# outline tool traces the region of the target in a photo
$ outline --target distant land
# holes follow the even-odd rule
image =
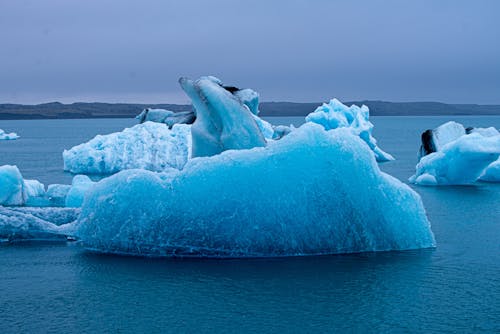
[[[145,108],[158,108],[176,111],[191,110],[191,105],[165,104],[139,104],[117,103],[86,103],[80,102],[69,104],[64,104],[56,102],[33,105],[7,104],[0,104],[0,119],[59,119],[82,118],[128,118],[136,116]],[[407,116],[452,115],[500,115],[500,105],[456,104],[448,104],[436,102],[396,102],[374,101],[356,101],[345,103],[349,105],[354,104],[359,105],[366,104],[370,109],[370,115],[377,116]],[[260,106],[261,116],[304,116],[316,109],[321,103],[268,102],[267,102],[262,102]]]

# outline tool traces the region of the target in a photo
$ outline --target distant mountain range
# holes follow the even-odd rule
[[[176,111],[191,110],[191,105],[165,104],[137,104],[115,103],[81,103],[64,104],[57,102],[34,105],[6,104],[0,104],[0,119],[35,119],[102,118],[128,118],[136,116],[145,108],[158,108]],[[456,104],[449,104],[434,102],[396,102],[374,101],[356,101],[345,103],[349,105],[354,104],[360,105],[365,104],[370,108],[370,114],[374,116],[400,116],[419,115],[423,116],[436,115],[500,115],[500,105]],[[266,102],[265,102],[261,102],[260,106],[261,116],[304,116],[316,109],[321,103]]]

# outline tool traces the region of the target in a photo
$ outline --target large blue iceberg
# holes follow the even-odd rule
[[[149,256],[246,257],[290,256],[415,249],[435,246],[435,240],[419,196],[407,186],[391,176],[381,172],[369,147],[348,129],[325,130],[320,125],[308,123],[293,131],[281,140],[269,142],[266,147],[241,150],[228,150],[216,155],[191,159],[182,170],[170,170],[166,173],[158,173],[142,170],[127,170],[100,181],[89,192],[85,198],[81,214],[73,230],[87,248],[100,252]]]

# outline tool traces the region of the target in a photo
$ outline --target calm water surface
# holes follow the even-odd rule
[[[28,243],[0,246],[0,333],[75,332],[101,333],[106,332],[134,333],[139,332],[225,332],[230,333],[303,332],[500,332],[500,184],[481,183],[473,186],[445,187],[413,187],[422,197],[439,246],[432,250],[302,258],[255,260],[161,260],[97,255],[85,252],[78,245]],[[0,143],[0,164],[17,164],[26,178],[36,178],[45,183],[70,183],[72,176],[62,172],[62,150],[91,139],[94,135],[114,132],[135,124],[135,120],[115,119],[111,120],[70,120],[0,121],[0,128],[21,134],[21,140]],[[447,121],[449,117],[373,117],[374,134],[382,148],[395,156],[397,160],[381,165],[382,169],[405,182],[414,171],[421,132]],[[500,129],[500,117],[455,117],[466,126],[494,126]],[[270,119],[275,124],[300,124],[301,118]]]

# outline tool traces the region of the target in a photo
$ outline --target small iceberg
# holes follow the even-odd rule
[[[188,158],[191,146],[191,133],[189,125],[181,124],[176,124],[170,129],[165,124],[148,121],[144,123],[136,125],[121,132],[98,136],[86,143],[81,144],[63,152],[64,170],[77,174],[111,174],[126,169],[145,169],[155,171],[162,171],[169,168],[182,169]]]
[[[20,138],[20,136],[13,132],[11,133],[6,133],[4,130],[0,129],[0,140],[14,140]]]
[[[500,151],[500,133],[494,128],[466,128],[461,124],[454,122],[448,122],[433,130],[426,130],[422,135],[422,143],[419,153],[419,161],[416,167],[416,173],[408,180],[413,183],[423,185],[460,185],[471,184],[479,180],[494,182],[500,182],[500,177],[498,170]]]
[[[77,175],[73,178],[72,185],[58,184],[52,184],[48,186],[46,191],[44,185],[37,180],[24,180],[17,166],[5,165],[0,167],[0,205],[7,206],[49,207],[79,207],[82,205],[85,195],[95,183],[88,176],[82,175]]]
[[[345,105],[336,99],[332,99],[329,103],[325,103],[317,108],[315,111],[306,116],[306,122],[310,122],[322,125],[327,130],[342,128],[347,128],[355,135],[360,137],[368,146],[373,152],[377,161],[382,162],[394,160],[393,156],[383,151],[378,147],[375,139],[372,135],[373,124],[369,120],[369,108],[364,105],[360,107],[353,105],[349,107]]]
[[[157,109],[145,108],[140,114],[135,117],[139,120],[141,124],[148,121],[159,123],[163,123],[167,125],[170,129],[176,124],[192,124],[196,118],[194,112],[190,111],[174,112],[169,110],[161,109]]]
[[[23,207],[6,207],[0,206],[0,239],[4,242],[9,242],[25,240],[66,240],[66,235],[71,232],[70,228],[80,213],[80,209],[70,208],[45,208]]]

